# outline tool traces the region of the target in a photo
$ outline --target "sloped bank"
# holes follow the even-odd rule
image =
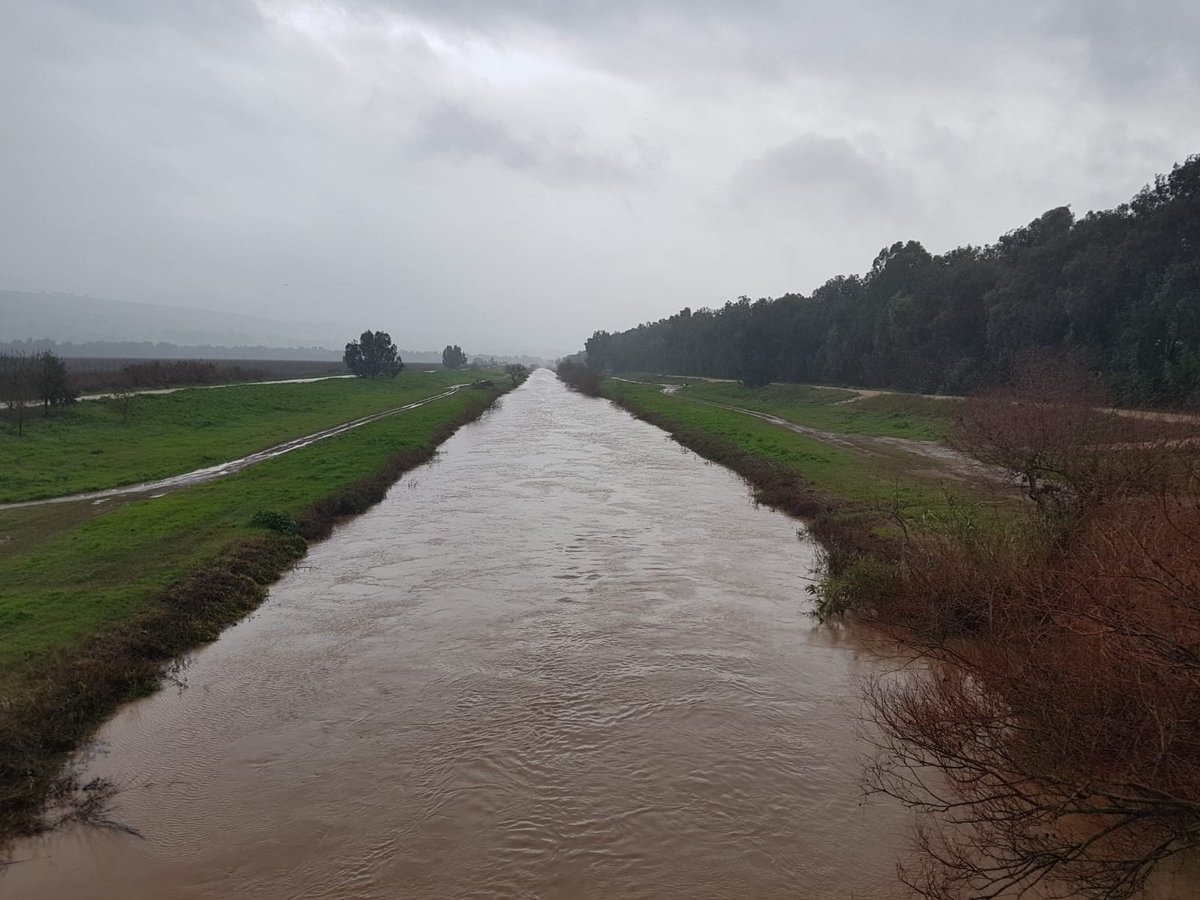
[[[386,456],[376,471],[343,483],[305,507],[286,511],[261,511],[253,516],[254,531],[228,529],[217,540],[216,551],[186,567],[183,573],[137,600],[137,611],[51,651],[39,654],[5,675],[0,703],[0,842],[78,818],[102,819],[108,785],[78,783],[66,766],[70,756],[121,703],[154,691],[172,664],[197,645],[210,641],[261,603],[271,584],[305,555],[309,542],[326,538],[340,519],[361,513],[380,501],[399,476],[434,457],[437,447],[462,426],[481,417],[508,388],[468,391],[454,413],[431,429],[426,439]],[[281,498],[288,495],[285,483],[274,492]]]
[[[758,500],[807,519],[828,554],[816,601],[823,615],[852,610],[897,637],[896,651],[920,660],[870,684],[864,695],[866,716],[878,731],[877,753],[863,779],[870,791],[894,796],[920,817],[917,853],[901,877],[925,897],[1022,895],[1049,884],[1054,895],[1104,898],[1195,896],[1195,867],[1200,851],[1200,757],[1196,735],[1196,598],[1200,587],[1198,442],[1169,435],[1143,441],[1123,417],[1101,410],[1086,394],[1050,393],[1050,378],[1034,378],[1002,394],[973,399],[962,415],[958,440],[977,450],[976,456],[1026,476],[1027,502],[982,506],[913,507],[920,516],[904,518],[902,504],[858,507],[852,482],[816,454],[790,453],[771,435],[636,385],[604,382],[597,393],[671,434],[676,441],[744,476]],[[1032,474],[1019,463],[1018,453],[1033,453]]]
[[[897,501],[899,489],[896,485],[874,485],[865,480],[850,486],[830,477],[817,481],[803,466],[764,454],[762,446],[753,448],[654,406],[681,402],[640,386],[610,380],[581,388],[565,378],[568,384],[585,393],[610,400],[634,416],[667,432],[675,441],[706,459],[734,471],[748,483],[755,501],[805,521],[806,527],[820,545],[825,577],[816,600],[818,615],[825,616],[844,612],[844,582],[878,578],[902,554],[902,544],[887,507],[890,502],[927,511],[944,505],[947,497],[932,486],[905,485],[903,498]],[[716,410],[751,429],[770,434],[772,426],[748,420],[734,413]],[[821,448],[819,452],[842,467],[851,454],[832,448]],[[802,437],[775,430],[779,441],[800,446],[810,443]],[[858,583],[853,590],[857,597],[869,591],[870,585]]]

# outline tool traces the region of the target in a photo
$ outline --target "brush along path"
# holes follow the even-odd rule
[[[365,417],[437,395],[466,380],[461,372],[405,372],[393,379],[337,379],[306,383],[230,386],[219,389],[187,389],[164,395],[140,395],[129,405],[96,401],[29,417],[22,437],[11,426],[0,423],[0,503],[12,503],[83,493],[160,480],[223,463]]]
[[[84,522],[71,524],[27,548],[0,559],[0,829],[0,839],[40,828],[46,799],[63,788],[62,763],[121,702],[155,689],[165,664],[201,642],[210,640],[261,602],[269,585],[304,554],[307,541],[325,537],[339,518],[361,512],[380,500],[399,475],[432,458],[438,445],[464,423],[480,417],[505,390],[501,388],[452,392],[407,411],[405,415],[384,417],[207,484],[193,486],[157,500],[115,503]],[[48,507],[6,512],[9,521],[48,514]],[[66,504],[55,509],[71,510],[82,504]]]
[[[251,466],[303,448],[393,415],[411,410],[449,396],[467,385],[459,384],[446,391],[427,398],[366,416],[271,447],[243,457],[168,478],[121,487],[56,497],[0,505],[0,510],[17,509],[50,504],[78,502],[101,502],[120,497],[147,497],[155,499],[184,488],[202,484],[237,473]]]

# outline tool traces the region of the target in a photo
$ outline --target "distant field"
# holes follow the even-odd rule
[[[265,360],[149,359],[145,358],[96,358],[68,357],[64,359],[72,387],[83,394],[98,393],[119,387],[151,388],[190,385],[206,385],[256,381],[282,380],[343,374],[347,371],[341,361]]]
[[[214,359],[200,358],[192,359],[121,357],[64,357],[63,361],[71,373],[94,372],[110,372],[131,364],[141,364],[159,362],[211,362],[220,367],[237,367],[262,371],[274,378],[306,377],[315,375],[345,372],[345,367],[340,360],[274,360],[252,359]]]
[[[471,381],[471,373],[443,371],[406,371],[394,379],[342,379],[295,385],[236,385],[215,390],[191,389],[160,396],[142,396],[135,399],[128,423],[123,423],[121,411],[110,401],[91,401],[53,412],[47,419],[36,413],[27,420],[23,437],[7,424],[0,424],[0,503],[39,499],[147,481],[187,472],[234,458],[377,411],[405,404],[440,392],[450,385]]]

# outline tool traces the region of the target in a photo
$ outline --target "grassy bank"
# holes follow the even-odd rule
[[[802,411],[797,411],[798,397],[826,394],[826,390],[786,385],[771,393],[748,390],[732,384],[697,385],[669,395],[655,385],[606,378],[600,394],[667,431],[700,454],[737,470],[761,491],[766,483],[789,481],[807,499],[776,502],[764,495],[763,500],[796,515],[839,512],[861,514],[886,508],[917,518],[938,518],[952,507],[997,505],[995,494],[981,487],[939,477],[936,472],[912,473],[911,466],[898,456],[881,453],[865,457],[863,453],[791,431],[732,410],[689,401],[693,398],[725,403],[765,412],[811,427],[819,425],[836,432],[855,434],[921,430],[929,433],[949,428],[949,419],[925,413],[919,420],[911,413],[902,414],[903,424],[889,424],[877,407],[853,412],[865,399],[829,412],[827,398],[810,399]],[[851,420],[851,427],[834,424]]]
[[[850,609],[887,630],[921,665],[896,669],[867,686],[864,712],[876,725],[878,753],[864,780],[870,790],[893,795],[919,815],[918,854],[905,878],[927,896],[1025,894],[1049,885],[1054,896],[1132,898],[1163,860],[1200,851],[1200,732],[1195,675],[1200,668],[1200,439],[1196,420],[1175,421],[1167,432],[1154,420],[1106,412],[1089,376],[1046,362],[1020,375],[1011,389],[959,403],[954,441],[981,460],[1024,478],[1026,498],[989,498],[990,490],[946,481],[931,493],[930,474],[904,467],[880,477],[888,458],[872,455],[872,441],[829,441],[851,433],[893,443],[897,422],[872,418],[877,414],[909,418],[904,430],[940,435],[940,401],[886,394],[835,406],[802,385],[749,390],[731,384],[699,385],[666,396],[651,386],[606,379],[600,392],[700,453],[745,475],[761,500],[807,519],[826,552],[827,569],[818,590],[818,609],[828,615]],[[699,399],[757,410],[829,432],[822,443]],[[853,407],[864,413],[854,422],[834,419]],[[894,484],[896,503],[872,500]]]
[[[866,397],[853,390],[792,384],[774,384],[759,388],[747,388],[733,382],[689,381],[678,390],[680,396],[741,407],[778,416],[788,421],[818,430],[841,434],[904,438],[926,441],[944,441],[949,434],[961,403],[959,399],[927,397],[913,394],[867,392]]]
[[[260,602],[267,586],[304,553],[307,541],[325,536],[339,517],[361,512],[380,499],[399,474],[431,458],[437,445],[460,425],[481,415],[503,390],[467,390],[258,465],[229,478],[156,499],[125,504],[65,528],[0,561],[0,697],[0,837],[36,829],[43,802],[59,787],[62,760],[122,701],[154,689],[165,662],[217,634]],[[45,516],[45,510],[16,510],[11,516]]]
[[[209,389],[189,389],[163,395],[142,395],[133,400],[127,418],[115,402],[86,401],[44,417],[31,414],[20,437],[7,423],[0,423],[0,503],[45,498],[136,483],[176,475],[238,457],[375,412],[413,402],[472,378],[463,372],[405,372],[393,379],[341,379],[304,384],[240,385]]]
[[[914,528],[937,535],[969,529],[993,532],[1004,530],[1021,516],[1019,500],[1011,493],[998,493],[993,485],[948,476],[920,458],[887,445],[839,446],[738,412],[694,401],[705,400],[754,409],[837,434],[896,437],[895,431],[945,433],[951,424],[941,401],[909,395],[884,395],[829,409],[853,393],[795,385],[774,386],[776,390],[750,390],[731,383],[704,384],[665,394],[659,385],[610,378],[603,381],[599,393],[642,419],[667,431],[673,438],[705,458],[730,468],[748,481],[757,501],[803,519],[822,546],[825,576],[816,599],[820,616],[838,615],[870,595],[881,593],[894,563],[903,553],[903,537]]]

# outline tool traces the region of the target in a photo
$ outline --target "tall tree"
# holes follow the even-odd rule
[[[467,361],[467,356],[459,345],[447,345],[442,353],[442,360],[444,368],[449,369],[459,369],[466,365]]]
[[[403,369],[404,365],[388,332],[367,330],[363,332],[358,341],[349,342],[346,346],[343,359],[348,369],[355,375],[361,377],[395,376]]]

